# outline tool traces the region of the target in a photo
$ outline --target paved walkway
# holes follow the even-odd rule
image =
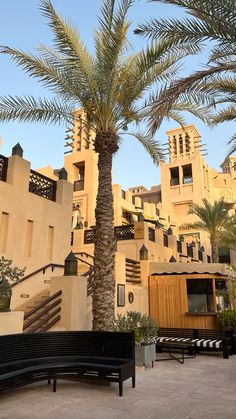
[[[130,380],[124,383],[124,395],[122,399],[118,395],[118,385],[113,383],[110,387],[80,382],[58,381],[58,392],[54,394],[45,382],[32,385],[13,391],[0,397],[0,419],[32,419],[36,418],[49,419],[166,419],[236,419],[236,355],[227,360],[217,355],[201,355],[194,359],[188,359],[183,366],[175,361],[155,363],[154,368],[150,368],[145,371],[142,369],[137,372],[137,389],[132,389]]]

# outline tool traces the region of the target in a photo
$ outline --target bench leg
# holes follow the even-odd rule
[[[48,385],[52,384],[51,383],[51,379],[48,379]]]
[[[123,395],[123,382],[121,381],[119,381],[119,396],[122,397]]]
[[[53,392],[56,392],[57,386],[57,380],[55,377],[53,380]]]
[[[135,376],[132,376],[132,388],[135,388]]]
[[[225,348],[223,350],[223,358],[225,359],[229,359],[229,355],[228,350],[229,349]]]

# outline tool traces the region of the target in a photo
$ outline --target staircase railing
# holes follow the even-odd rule
[[[42,267],[25,276],[16,283],[13,284],[12,287],[16,286],[20,283],[41,272],[43,272],[44,275],[46,271],[50,266],[53,273],[54,268],[64,268],[64,265],[60,264],[51,263],[46,265],[45,265]]]
[[[57,298],[62,294],[61,290],[51,296],[47,298],[43,301],[27,312],[26,312],[24,316],[24,322],[23,331],[24,333],[41,332],[47,331],[61,319],[60,313],[61,309],[60,305],[63,299]],[[55,307],[57,308],[52,311]],[[28,318],[29,320],[25,322]],[[42,310],[39,312],[37,311]],[[53,304],[48,304],[51,303]]]
[[[93,287],[94,271],[94,266],[91,266],[89,270],[83,274],[81,275],[84,277],[88,277],[87,280],[87,296],[90,296],[93,292]]]

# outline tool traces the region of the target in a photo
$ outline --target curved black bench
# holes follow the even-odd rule
[[[61,377],[65,378],[69,374],[74,374],[81,378],[114,382],[119,382],[119,395],[123,396],[123,382],[132,376],[132,387],[135,388],[135,361],[134,356],[135,352],[134,339],[134,334],[131,332],[111,332],[75,331],[73,332],[50,332],[42,333],[20,334],[0,336],[0,392],[4,391],[37,381],[44,380],[53,380],[53,391],[56,391],[57,379]]]

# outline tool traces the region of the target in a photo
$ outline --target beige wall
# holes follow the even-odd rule
[[[12,312],[8,312],[0,313],[0,335],[5,335],[9,334],[22,333],[23,328],[24,312],[22,311],[16,311]]]
[[[71,206],[72,198],[72,185],[68,182],[64,180],[57,180],[56,202],[51,201],[28,191],[29,185],[30,163],[27,161],[17,156],[11,156],[8,160],[7,182],[0,181],[0,238],[1,242],[0,246],[1,250],[0,255],[13,260],[14,264],[21,268],[26,266],[26,273],[30,273],[39,268],[50,263],[63,263],[70,249],[70,241],[71,219],[72,210]],[[48,233],[50,229],[53,230],[53,234]]]

